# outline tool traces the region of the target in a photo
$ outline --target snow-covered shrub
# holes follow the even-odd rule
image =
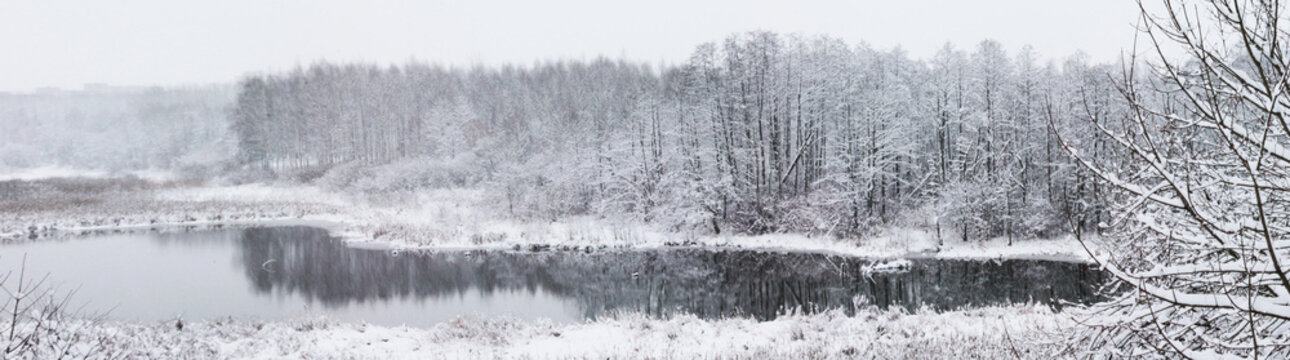
[[[1045,238],[1050,238],[1058,235],[1067,228],[1067,224],[1063,222],[1063,217],[1055,206],[1046,199],[1040,196],[1031,196],[1025,204],[1024,210],[1020,213],[1020,217],[1017,222],[1019,234],[1030,237]]]
[[[713,224],[717,216],[710,211],[711,206],[705,203],[708,198],[703,189],[695,184],[677,184],[673,186],[664,186],[663,201],[655,207],[649,217],[653,221],[661,224],[672,230],[681,230],[696,231],[700,233],[712,233],[717,232],[719,227]]]
[[[363,165],[355,160],[334,166],[323,175],[314,181],[314,183],[325,188],[335,190],[344,189],[350,186],[362,176]]]
[[[396,161],[389,164],[368,168],[363,171],[364,175],[357,178],[352,185],[354,189],[365,192],[407,191],[417,189],[428,185],[429,179],[433,172],[425,159],[415,158]]]
[[[832,234],[839,230],[838,227],[841,222],[839,214],[831,204],[828,194],[822,191],[782,201],[776,209],[778,222],[781,226],[780,230],[798,232],[803,232],[809,234]]]
[[[938,214],[943,226],[956,229],[958,234],[965,240],[972,238],[983,238],[992,235],[990,231],[992,225],[988,217],[991,209],[997,202],[994,194],[979,184],[971,182],[956,182],[947,185],[941,193],[938,202]]]
[[[592,199],[589,186],[571,183],[554,181],[549,177],[531,172],[499,172],[497,181],[489,185],[498,190],[489,192],[495,200],[491,202],[501,207],[513,216],[520,218],[556,219],[562,216],[587,214],[591,208],[590,204]]]
[[[261,166],[251,165],[245,165],[232,170],[226,174],[225,179],[232,184],[236,185],[267,181],[271,180],[275,178],[274,172],[267,168]]]
[[[482,181],[486,175],[479,165],[479,161],[473,153],[467,153],[446,159],[426,157],[418,157],[399,160],[386,164],[358,170],[350,168],[341,168],[333,177],[324,180],[332,186],[344,185],[359,191],[372,193],[377,192],[406,191],[430,188],[446,188],[472,186]]]
[[[109,338],[105,333],[93,331],[97,324],[82,319],[69,308],[71,292],[64,293],[56,290],[50,285],[47,277],[34,277],[25,271],[25,258],[22,270],[16,274],[11,274],[0,279],[0,288],[4,288],[0,300],[0,328],[6,329],[0,335],[0,358],[111,358],[119,356],[106,353],[112,350],[108,344]]]

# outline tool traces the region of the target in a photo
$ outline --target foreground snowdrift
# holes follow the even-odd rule
[[[527,322],[506,318],[460,318],[426,329],[334,323],[323,320],[261,323],[229,320],[191,323],[179,330],[171,323],[150,325],[122,323],[85,327],[81,335],[88,339],[101,339],[104,345],[97,355],[115,355],[130,358],[294,358],[397,359],[448,358],[626,358],[630,359],[693,358],[1037,358],[1073,357],[1078,354],[1062,339],[1075,322],[1044,307],[1019,306],[950,312],[908,314],[897,311],[861,310],[853,317],[837,311],[813,315],[791,315],[764,322],[743,319],[707,320],[685,317],[662,320],[630,315],[579,324],[561,325],[543,321]]]

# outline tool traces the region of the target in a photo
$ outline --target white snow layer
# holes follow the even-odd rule
[[[178,331],[172,324],[110,324],[87,328],[91,331],[109,334],[109,351],[130,358],[240,358],[263,359],[300,358],[391,359],[456,358],[468,359],[489,358],[620,358],[637,359],[692,358],[1034,358],[1073,357],[1076,351],[1062,341],[1075,322],[1042,306],[1018,306],[949,312],[908,314],[900,311],[861,310],[852,317],[836,311],[812,315],[790,315],[766,322],[744,319],[704,320],[688,316],[657,320],[637,315],[564,325],[544,321],[526,322],[504,317],[488,318],[463,317],[426,329],[333,323],[322,319],[264,323],[229,320],[192,323]]]

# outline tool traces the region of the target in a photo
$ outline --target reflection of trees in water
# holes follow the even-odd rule
[[[440,253],[394,256],[385,251],[355,249],[328,238],[324,230],[301,227],[246,229],[240,241],[245,272],[258,291],[298,293],[331,306],[395,298],[420,298],[457,296],[473,288],[485,294],[500,290],[542,290],[560,297],[575,299],[586,317],[620,310],[664,315],[679,311],[706,317],[744,315],[768,319],[790,308],[801,308],[808,311],[836,308],[852,309],[854,297],[860,296],[879,307],[898,306],[914,309],[924,305],[938,310],[1020,302],[1092,301],[1103,275],[1086,264],[1021,260],[983,261],[916,260],[910,272],[863,275],[861,269],[868,261],[853,258],[801,253],[778,254],[743,251],[711,251],[687,249],[593,253],[541,252]]]

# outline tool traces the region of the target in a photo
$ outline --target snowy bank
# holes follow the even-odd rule
[[[1011,245],[1006,238],[965,241],[948,238],[941,240],[926,230],[893,228],[878,232],[876,236],[848,239],[806,234],[718,235],[671,231],[638,221],[592,216],[576,216],[544,221],[516,220],[488,208],[481,189],[439,189],[406,194],[398,204],[373,205],[369,202],[364,210],[351,213],[347,219],[332,219],[352,224],[339,234],[354,243],[375,243],[398,248],[446,250],[497,249],[578,249],[588,247],[607,247],[647,249],[676,246],[687,246],[823,253],[872,258],[951,258],[976,259],[1021,258],[1085,262],[1089,259],[1083,248],[1073,238],[1016,240]]]
[[[939,239],[931,232],[919,229],[888,229],[870,237],[846,239],[806,234],[716,235],[662,229],[640,221],[590,216],[578,216],[549,220],[518,220],[489,206],[482,189],[438,189],[375,195],[334,193],[315,186],[250,184],[233,186],[195,186],[169,183],[160,185],[143,185],[138,189],[94,193],[89,190],[50,190],[31,185],[39,190],[55,193],[31,195],[0,209],[0,239],[10,241],[73,235],[95,231],[183,226],[247,225],[265,221],[291,221],[324,225],[336,235],[361,246],[440,250],[512,249],[653,248],[676,246],[691,246],[827,253],[870,258],[1035,258],[1069,261],[1088,261],[1084,250],[1072,239],[1018,240],[1011,244],[1005,239],[963,241],[950,238]]]
[[[489,318],[463,317],[425,329],[336,323],[320,319],[264,323],[236,320],[206,321],[187,324],[180,330],[173,324],[106,323],[81,329],[84,339],[105,339],[102,353],[130,358],[334,358],[357,359],[489,358],[597,358],[654,359],[665,358],[1053,358],[1077,356],[1064,336],[1076,325],[1069,317],[1051,312],[1045,307],[1017,306],[938,313],[929,312],[910,314],[897,311],[860,310],[852,317],[837,311],[811,315],[788,315],[765,323],[746,319],[703,320],[688,316],[660,320],[631,314],[579,324],[557,324],[545,321],[528,322],[502,317]]]

